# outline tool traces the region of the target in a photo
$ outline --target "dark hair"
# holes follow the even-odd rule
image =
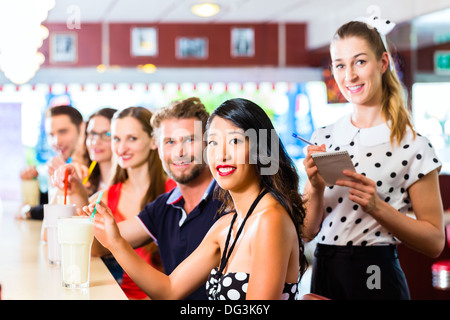
[[[294,163],[286,151],[278,135],[275,130],[271,121],[263,109],[251,101],[244,99],[239,98],[226,101],[213,111],[208,121],[207,128],[215,116],[231,121],[235,125],[246,132],[249,130],[256,130],[257,147],[263,145],[267,148],[262,155],[258,149],[254,163],[257,171],[261,178],[260,183],[262,189],[266,189],[285,209],[294,223],[297,233],[300,252],[300,273],[301,275],[306,271],[307,265],[302,238],[302,228],[305,215],[305,209],[303,200],[299,192],[299,177]],[[233,203],[230,195],[228,191],[224,190],[218,186],[215,193],[218,198],[223,202],[222,207],[222,211],[230,211],[234,209]],[[267,159],[278,162],[276,172],[272,174],[261,174],[261,172],[271,164],[267,164]],[[267,135],[260,134],[264,129]],[[256,147],[252,145],[252,150]],[[267,141],[263,141],[264,137]]]
[[[47,118],[59,115],[65,115],[69,116],[71,122],[78,128],[80,128],[80,126],[83,122],[83,117],[79,111],[75,108],[69,105],[63,105],[59,106],[54,106],[47,110],[46,114],[46,118]]]
[[[145,205],[156,199],[156,197],[165,192],[165,185],[167,178],[163,169],[161,161],[158,154],[158,150],[149,150],[149,154],[147,162],[149,175],[151,183],[141,203],[141,209],[145,208]],[[127,117],[131,117],[139,121],[142,126],[142,128],[152,139],[153,130],[150,124],[150,120],[153,114],[148,109],[141,107],[129,107],[115,113],[112,120],[125,118]],[[111,180],[111,184],[116,184],[125,181],[128,177],[127,171],[116,164],[113,176]]]
[[[89,123],[94,117],[101,116],[111,121],[114,115],[117,110],[112,108],[105,107],[105,108],[100,109],[94,113],[88,118],[85,129],[85,144],[86,146],[87,131]],[[101,174],[99,166],[96,166],[93,170],[89,179],[90,186],[88,191],[91,195],[98,191],[98,189],[100,182]],[[87,163],[88,168],[92,162],[89,156],[87,149],[85,147],[86,151],[84,157]]]

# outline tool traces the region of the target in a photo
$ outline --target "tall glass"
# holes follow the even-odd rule
[[[73,288],[85,288],[89,286],[89,280],[91,252],[91,248],[94,236],[94,224],[89,217],[73,217],[69,218],[60,218],[58,221],[58,231],[59,241],[61,245],[62,257],[62,278],[64,287]]]
[[[44,204],[44,224],[46,232],[47,254],[48,260],[50,264],[60,264],[61,260],[61,250],[60,245],[58,239],[58,231],[57,233],[58,225],[58,219],[62,217],[70,217],[76,215],[76,205],[52,204]]]
[[[21,180],[22,200],[23,203],[28,204],[31,206],[35,206],[39,204],[40,200],[40,193],[39,184],[38,180],[34,179],[30,179],[32,180]]]

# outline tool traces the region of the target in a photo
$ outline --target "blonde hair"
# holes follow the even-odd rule
[[[160,128],[161,122],[172,118],[177,119],[183,119],[196,118],[202,122],[202,129],[204,133],[209,115],[205,107],[199,98],[195,97],[191,97],[184,100],[175,101],[171,102],[168,106],[156,111],[151,120],[151,124],[154,129]]]
[[[390,141],[393,146],[395,139],[399,145],[401,141],[405,136],[409,126],[415,138],[416,134],[411,121],[410,114],[406,107],[406,99],[404,91],[396,72],[394,68],[388,67],[382,77],[382,114],[386,122],[390,127],[391,132],[390,137]],[[357,21],[351,21],[341,26],[336,32],[331,43],[332,46],[334,41],[351,37],[357,37],[365,40],[374,52],[377,59],[381,59],[384,52],[389,53],[376,29],[369,26],[366,23]],[[391,59],[390,54],[388,59]]]

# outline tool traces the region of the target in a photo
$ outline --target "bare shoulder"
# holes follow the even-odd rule
[[[262,228],[266,231],[274,231],[278,230],[280,232],[295,231],[294,225],[287,211],[277,200],[270,196],[266,200],[262,205],[258,211],[255,215],[258,221],[258,228]]]
[[[230,214],[226,214],[218,219],[213,225],[210,229],[207,234],[208,238],[213,238],[219,241],[223,237],[225,237],[231,223],[233,217],[233,213],[228,213]]]
[[[234,213],[227,213],[229,214],[225,214],[218,219],[214,224],[213,227],[218,228],[224,227],[225,226],[229,226],[233,218]]]
[[[269,201],[255,212],[254,220],[252,224],[253,238],[252,242],[255,247],[261,247],[266,248],[263,250],[280,250],[281,248],[287,252],[291,252],[292,250],[296,250],[297,231],[293,222],[285,208],[277,201],[272,197],[273,201]]]

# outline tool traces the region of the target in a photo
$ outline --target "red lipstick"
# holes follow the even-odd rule
[[[236,169],[235,167],[227,165],[217,165],[216,167],[217,173],[218,171],[219,176],[227,176],[233,173]]]

